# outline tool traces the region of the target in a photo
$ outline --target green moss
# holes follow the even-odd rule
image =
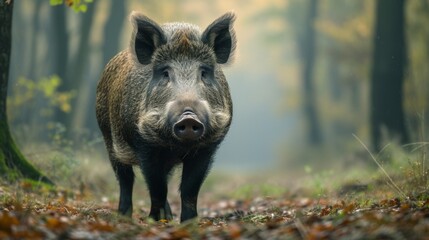
[[[7,168],[5,160],[5,157],[1,148],[0,149],[0,173],[2,176],[5,172],[6,174]]]
[[[6,121],[0,121],[0,174],[4,177],[8,179],[14,179],[18,176],[42,182],[53,185],[52,181],[51,181],[39,171],[32,166],[25,158],[17,147],[10,134],[8,125]]]
[[[40,181],[36,181],[31,179],[24,179],[21,183],[31,189],[32,191],[36,192],[45,192],[54,191],[57,189],[52,184],[48,184]]]
[[[6,137],[6,133],[4,130],[4,122],[3,124],[0,120],[0,173],[1,175],[5,175],[8,171],[8,168],[6,162],[6,158],[4,152],[5,141],[7,136]]]

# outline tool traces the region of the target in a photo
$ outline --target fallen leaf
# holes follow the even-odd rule
[[[5,212],[3,211],[1,212],[0,213],[0,231],[4,231],[8,233],[11,233],[12,231],[12,226],[19,225],[19,221],[16,216],[9,212]]]

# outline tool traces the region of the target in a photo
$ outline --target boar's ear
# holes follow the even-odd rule
[[[236,45],[235,32],[233,28],[233,24],[235,20],[235,13],[229,12],[217,19],[211,24],[207,28],[203,33],[201,38],[202,42],[210,46],[214,51],[217,59],[217,63],[222,64],[230,62],[232,58]]]
[[[130,16],[130,20],[134,26],[134,30],[132,36],[130,47],[132,52],[136,57],[139,63],[144,64],[148,64],[152,61],[152,56],[156,48],[166,43],[166,38],[163,31],[158,24],[142,14],[137,12],[132,12]]]

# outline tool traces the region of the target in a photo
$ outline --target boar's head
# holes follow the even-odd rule
[[[235,17],[233,13],[227,13],[216,20],[201,32],[197,26],[185,23],[169,23],[160,26],[149,18],[138,13],[133,13],[130,18],[134,26],[134,31],[130,46],[131,54],[138,70],[133,77],[142,81],[141,98],[137,100],[139,104],[137,126],[140,135],[149,143],[160,144],[170,146],[201,146],[221,142],[228,131],[232,117],[232,104],[228,84],[222,71],[221,66],[231,61],[236,45],[235,35],[233,24]]]

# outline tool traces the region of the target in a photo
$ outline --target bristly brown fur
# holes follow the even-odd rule
[[[132,12],[130,20],[134,27],[129,48],[116,55],[106,66],[97,87],[96,112],[98,124],[103,135],[113,169],[120,185],[120,193],[119,212],[127,215],[132,213],[132,190],[134,179],[133,164],[138,164],[142,170],[148,186],[152,202],[150,217],[157,219],[171,219],[172,215],[166,199],[167,176],[176,164],[183,163],[183,173],[181,187],[182,208],[181,221],[196,217],[196,203],[198,191],[211,166],[215,152],[228,131],[232,120],[232,102],[227,81],[222,71],[221,65],[230,63],[236,47],[235,31],[232,26],[236,16],[232,13],[228,13],[217,19],[203,32],[197,26],[186,23],[170,23],[159,25],[139,12]],[[185,114],[193,114],[195,121],[199,120],[204,132],[191,142],[180,138],[176,132],[175,126]]]

